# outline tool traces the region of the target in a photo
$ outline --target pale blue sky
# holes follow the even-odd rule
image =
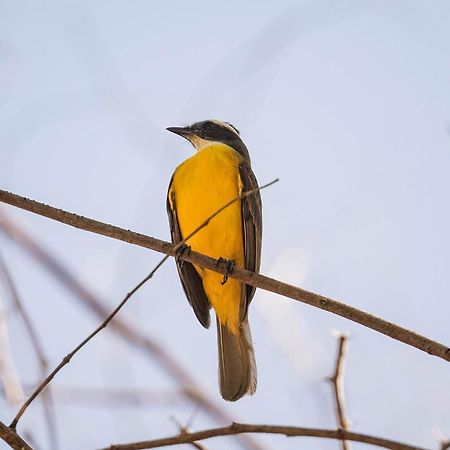
[[[250,149],[255,173],[262,184],[278,176],[281,182],[263,192],[264,216],[263,272],[335,298],[449,344],[450,284],[450,176],[450,3],[446,1],[353,0],[186,2],[115,1],[75,2],[0,2],[0,172],[2,188],[78,213],[164,239],[169,236],[165,207],[165,192],[173,169],[193,151],[188,145],[164,128],[213,117],[234,123]],[[347,412],[354,430],[435,448],[434,426],[450,436],[450,365],[330,314],[262,292],[256,294],[250,314],[259,372],[257,395],[232,404],[223,403],[218,394],[215,330],[204,331],[190,310],[171,260],[125,309],[123,315],[136,321],[140,330],[157,339],[195,374],[203,388],[239,421],[335,428],[331,388],[324,380],[332,371],[337,343],[332,330],[351,332],[346,375]],[[160,255],[83,232],[5,206],[4,210],[58,257],[81,280],[113,308],[159,259]],[[52,367],[98,323],[63,287],[2,235],[0,246],[46,348]],[[70,400],[56,403],[62,448],[72,450],[167,436],[177,432],[170,415],[185,423],[194,409],[190,406],[91,407]],[[163,372],[107,330],[78,355],[54,382],[62,386],[129,387],[147,389],[175,387]],[[8,319],[13,356],[20,377],[28,383],[37,380],[36,364],[16,313],[8,307]],[[258,439],[269,448],[336,449],[338,443],[264,436]],[[48,448],[41,410],[36,403],[26,414],[20,429],[31,430],[39,448]],[[206,444],[213,449],[238,448],[233,439],[217,439]],[[200,412],[192,425],[195,430],[216,424]],[[15,411],[0,398],[0,419],[7,422]]]

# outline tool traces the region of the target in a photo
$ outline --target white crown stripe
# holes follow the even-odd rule
[[[214,119],[208,121],[216,124],[233,132],[234,134],[239,135],[239,133],[236,128],[235,128],[230,124],[229,123]]]

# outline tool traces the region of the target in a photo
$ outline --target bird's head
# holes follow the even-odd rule
[[[199,151],[213,143],[222,143],[234,148],[238,145],[243,145],[242,141],[239,136],[239,131],[234,126],[227,122],[223,122],[218,120],[205,120],[186,127],[169,127],[167,130],[183,137],[190,141],[197,151]]]

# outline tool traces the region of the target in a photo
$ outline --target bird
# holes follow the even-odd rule
[[[188,140],[194,146],[195,154],[177,166],[170,180],[167,196],[167,206],[172,242],[178,244],[219,209],[235,198],[240,197],[215,217],[203,228],[190,238],[186,244],[190,249],[219,260],[224,259],[230,263],[230,271],[233,266],[256,272],[260,270],[262,234],[262,204],[257,180],[252,170],[248,149],[242,140],[239,131],[230,123],[217,120],[204,120],[185,127],[170,127],[166,129]],[[248,319],[248,307],[255,293],[254,287],[191,263],[177,258],[176,265],[184,292],[199,322],[207,329],[210,325],[210,310],[212,306],[216,316],[219,371],[219,385],[222,398],[228,401],[235,401],[246,395],[252,395],[256,391],[257,373],[253,344]],[[243,198],[241,194],[249,191],[253,192]]]

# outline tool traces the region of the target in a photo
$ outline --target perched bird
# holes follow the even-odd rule
[[[185,127],[170,127],[166,129],[185,138],[194,146],[196,153],[176,168],[169,185],[167,200],[167,207],[173,243],[178,243],[226,203],[243,193],[259,187],[251,166],[249,153],[236,128],[229,123],[216,120],[207,120]],[[225,282],[223,275],[178,259],[177,268],[187,298],[201,324],[207,329],[210,324],[210,309],[212,305],[216,315],[219,356],[219,379],[221,395],[225,400],[234,401],[246,394],[252,394],[256,391],[257,374],[252,341],[247,314],[249,304],[255,292],[255,288],[230,278]],[[211,220],[209,224],[188,240],[187,244],[191,249],[216,259],[223,258],[233,262],[235,266],[257,272],[260,266],[262,223],[260,193],[256,191],[232,204]]]

